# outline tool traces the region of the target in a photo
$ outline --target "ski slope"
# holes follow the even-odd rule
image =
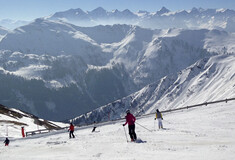
[[[154,115],[137,119],[136,130],[139,143],[127,143],[124,130],[122,125],[123,121],[111,123],[97,127],[97,132],[91,134],[92,126],[89,126],[85,128],[76,128],[75,133],[76,139],[68,139],[68,133],[66,130],[48,133],[50,134],[37,135],[33,137],[21,138],[11,138],[10,146],[6,147],[2,144],[0,147],[0,159],[15,160],[23,160],[27,159],[34,160],[71,160],[77,159],[88,160],[92,159],[113,160],[136,160],[153,159],[170,160],[174,159],[187,160],[223,160],[234,159],[235,155],[235,101],[231,101],[227,103],[220,103],[186,110],[163,114],[163,122],[164,130],[154,130]],[[142,127],[139,124],[153,131],[151,132]],[[0,137],[0,141],[4,141],[4,137]],[[127,127],[125,127],[126,131],[127,133]]]

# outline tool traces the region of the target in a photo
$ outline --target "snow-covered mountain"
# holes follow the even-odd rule
[[[231,55],[226,55],[214,56],[210,58],[205,58],[199,61],[185,69],[181,71],[176,74],[172,74],[165,77],[154,83],[148,85],[139,91],[132,94],[131,95],[106,105],[99,108],[93,111],[73,119],[77,124],[91,123],[94,121],[102,121],[113,120],[124,117],[126,109],[130,109],[135,115],[141,115],[149,113],[154,113],[157,108],[161,110],[165,110],[183,107],[196,104],[201,103],[235,97],[235,54]]]
[[[98,8],[91,11],[84,11],[80,8],[76,9],[72,9],[65,11],[61,12],[57,12],[54,14],[45,18],[53,20],[61,20],[81,26],[91,26],[102,25],[125,24],[138,25],[142,27],[146,27],[156,29],[180,28],[189,29],[204,29],[202,28],[211,29],[224,29],[231,32],[234,32],[234,23],[235,11],[227,9],[212,9],[192,8],[191,10],[171,11],[164,7],[163,7],[158,11],[152,13],[145,11],[139,11],[136,13],[131,11],[127,9],[122,11],[116,10],[111,11],[107,11],[101,7]]]
[[[115,10],[109,12],[105,10],[101,7],[99,7],[89,12],[88,11],[84,11],[81,9],[80,8],[76,9],[70,9],[66,11],[58,12],[45,18],[52,20],[56,20],[63,21],[75,24],[79,26],[94,26],[98,25],[115,24],[134,24],[136,19],[138,18],[138,16],[127,9],[123,11]]]
[[[0,104],[0,137],[12,137],[17,138],[22,137],[21,128],[22,127],[24,127],[24,130],[25,132],[44,129],[53,130],[61,129],[63,127],[68,126],[68,124],[55,122],[49,121],[42,119],[39,118],[34,115],[12,108],[9,108]]]
[[[43,56],[23,54],[19,52],[6,52],[1,52],[0,83],[1,83],[0,87],[1,103],[10,106],[32,113],[45,119],[54,120],[63,120],[68,118],[88,111],[129,94],[126,90],[128,83],[131,87],[131,82],[122,66],[104,67],[99,68],[89,67],[79,56],[55,56],[41,55]]]
[[[8,32],[10,31],[5,28],[0,26],[0,42],[2,38],[8,33],[10,33]]]
[[[9,49],[13,51],[19,51],[23,53],[30,54],[34,54],[61,55],[66,54],[73,55],[78,54],[84,59],[88,57],[90,62],[94,56],[97,61],[100,57],[103,60],[99,62],[104,62],[105,57],[109,56],[101,52],[101,48],[96,42],[86,35],[78,31],[74,26],[70,24],[62,23],[57,22],[57,23],[52,22],[41,19],[36,19],[34,22],[28,25],[15,29],[14,32],[7,34],[7,36],[2,39],[0,46],[1,49]]]
[[[0,22],[0,26],[4,26],[3,27],[8,29],[11,30],[12,30],[18,27],[29,24],[30,22],[29,21],[19,20],[5,19],[1,19]]]
[[[0,26],[0,34],[1,36],[7,34],[9,31],[3,27]]]
[[[235,34],[217,30],[195,30],[173,29],[160,30],[143,28],[132,25],[121,25],[86,27],[80,27],[67,23],[48,20],[40,18],[28,25],[18,28],[4,36],[0,43],[0,66],[1,84],[9,84],[7,85],[0,85],[1,98],[0,102],[5,105],[18,108],[34,114],[45,119],[56,120],[61,120],[70,118],[89,111],[101,106],[119,99],[139,90],[148,84],[156,82],[163,77],[180,71],[193,64],[198,60],[215,55],[233,53],[235,48],[234,40]]]

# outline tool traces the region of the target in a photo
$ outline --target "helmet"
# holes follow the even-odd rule
[[[130,113],[130,110],[128,109],[127,108],[126,113]]]

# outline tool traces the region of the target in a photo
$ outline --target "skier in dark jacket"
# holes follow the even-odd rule
[[[10,142],[10,141],[7,137],[4,142],[6,147],[7,146],[8,146]]]
[[[94,126],[92,132],[95,132],[96,127],[97,129],[96,122],[97,121],[94,121]]]
[[[130,110],[127,110],[126,113],[127,114],[125,118],[126,118],[126,123],[122,125],[125,126],[128,122],[129,133],[131,140],[131,141],[135,141],[137,138],[135,131],[135,123],[136,119],[130,112]]]
[[[70,124],[69,131],[69,137],[72,138],[72,135],[74,139],[75,137],[73,133],[74,131],[74,126],[71,122]]]

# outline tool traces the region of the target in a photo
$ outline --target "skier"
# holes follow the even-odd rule
[[[157,118],[158,122],[158,126],[160,130],[161,127],[163,130],[163,126],[162,122],[163,118],[161,113],[157,108],[156,112],[156,116],[155,121]]]
[[[94,121],[94,126],[92,132],[94,132],[97,127],[96,126],[96,121]]]
[[[69,131],[69,136],[71,139],[72,135],[74,139],[75,137],[73,133],[74,131],[74,126],[71,122],[70,124]]]
[[[122,125],[125,126],[128,122],[129,133],[131,140],[131,141],[135,141],[137,138],[135,131],[135,124],[136,118],[131,114],[129,108],[127,111],[126,109],[126,114],[127,114],[125,118],[126,118],[126,123]]]
[[[10,142],[10,141],[7,137],[4,142],[6,147],[7,146],[8,146]]]

